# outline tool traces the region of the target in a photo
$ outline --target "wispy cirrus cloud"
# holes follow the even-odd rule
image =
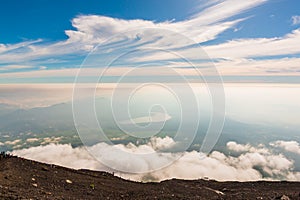
[[[212,3],[210,7],[209,7],[203,11],[195,15],[195,20],[199,21],[200,23],[209,24],[223,21],[223,20],[239,14],[252,8],[267,2],[267,0],[262,0],[244,1],[242,2],[238,0],[223,0],[221,1],[215,1],[214,0],[215,4]]]
[[[300,29],[297,29],[292,32],[282,37],[268,38],[257,38],[241,39],[233,40],[223,43],[215,45],[207,45],[202,47],[208,54],[211,58],[216,59],[224,59],[247,58],[253,58],[271,56],[279,56],[295,54],[300,54],[300,49],[298,43],[300,39]],[[156,53],[158,54],[145,56],[146,57],[137,58],[137,61],[148,61],[154,58],[164,60],[166,60],[174,58],[174,55],[168,54],[158,55],[161,53]],[[196,58],[200,51],[196,48],[191,48],[178,51],[178,52],[184,55],[189,54],[191,59]]]
[[[241,1],[235,0],[223,0],[221,1],[210,1],[203,5],[200,11],[187,20],[158,22],[140,19],[128,20],[96,15],[82,15],[78,16],[72,20],[72,25],[76,30],[66,30],[65,33],[69,39],[52,43],[47,43],[41,40],[30,41],[11,45],[5,44],[0,44],[0,59],[3,66],[2,72],[2,76],[7,77],[15,75],[19,77],[25,76],[26,77],[35,75],[50,76],[60,75],[60,73],[72,76],[76,73],[76,69],[80,64],[89,51],[101,43],[103,57],[100,59],[105,60],[106,56],[114,55],[115,51],[136,50],[149,47],[157,47],[172,51],[176,48],[176,52],[192,61],[199,56],[199,48],[194,48],[194,45],[216,39],[223,32],[230,29],[234,30],[238,24],[247,19],[239,15],[266,2],[266,0]],[[291,55],[300,54],[298,42],[300,39],[300,30],[296,29],[290,33],[283,36],[268,38],[247,38],[235,39],[222,43],[203,46],[204,51],[214,60],[218,70],[224,75],[261,75],[298,74],[300,70],[299,59],[290,57]],[[190,71],[185,64],[178,62],[174,64],[174,55],[159,52],[157,53],[146,53],[126,60],[128,68],[131,63],[135,63],[164,60],[169,62],[167,66],[176,67],[189,75]],[[32,75],[25,72],[20,72],[8,74],[3,73],[11,66],[18,66],[20,62],[28,64],[27,71],[31,71]],[[54,68],[46,65],[49,60],[55,60]],[[163,30],[169,30],[179,33],[173,35],[167,34]],[[178,38],[179,34],[189,39],[183,40]],[[74,65],[69,69],[62,69],[67,65]],[[205,65],[205,63],[198,63],[195,61],[197,65]],[[293,20],[297,21],[297,16],[294,16]],[[45,69],[48,69],[39,73],[40,69]],[[152,29],[161,30],[153,32]],[[39,68],[33,66],[45,66]],[[265,58],[271,56],[275,58]],[[116,36],[112,39],[108,39],[114,36]]]
[[[212,58],[244,58],[255,57],[276,56],[281,55],[300,54],[300,49],[298,43],[300,39],[300,29],[297,29],[292,32],[282,37],[268,38],[260,38],[244,39],[232,40],[228,42],[216,45],[206,46],[204,48]]]
[[[300,76],[300,58],[287,58],[258,60],[252,59],[240,58],[229,60],[217,60],[213,63],[217,68],[219,73],[224,76],[240,76],[244,75],[253,76],[266,76],[264,75],[275,76],[279,75],[284,76]],[[79,70],[78,68],[49,69],[44,66],[40,66],[39,70],[18,72],[0,73],[0,78],[17,78],[54,77],[75,77]],[[156,75],[163,76],[174,75],[175,72],[185,76],[198,76],[199,74],[185,62],[176,62],[174,63],[170,62],[165,66],[173,68],[173,72],[164,69],[166,68],[154,67],[148,67],[132,74],[137,76],[146,74],[150,76],[155,76]],[[85,68],[80,70],[81,76],[91,77],[98,76],[103,73],[106,76],[121,76],[132,71],[135,68],[128,66],[123,66],[121,67],[113,67],[108,69],[100,68]],[[204,67],[201,71],[207,75],[209,75],[209,71],[206,71],[205,67],[210,66],[212,63],[204,63],[198,64],[197,67]],[[34,68],[30,66],[23,66],[27,69]],[[161,72],[157,75],[157,71]]]
[[[11,52],[9,51],[13,51],[23,48],[25,48],[31,45],[36,44],[40,42],[42,42],[42,40],[41,39],[37,39],[39,40],[27,41],[15,44],[0,44],[0,54],[7,53]]]
[[[0,58],[2,62],[12,62],[28,60],[44,57],[54,57],[60,55],[76,54],[89,51],[98,44],[105,41],[113,35],[120,34],[119,41],[113,42],[119,42],[131,40],[136,43],[151,42],[156,37],[162,37],[155,42],[160,47],[168,47],[183,46],[188,44],[180,44],[180,41],[175,38],[166,44],[163,40],[163,31],[161,35],[153,35],[149,32],[143,32],[148,28],[158,28],[171,30],[183,34],[199,43],[214,39],[217,35],[234,26],[243,19],[237,18],[235,20],[229,19],[245,10],[248,10],[265,2],[265,0],[259,0],[236,3],[234,0],[226,0],[213,5],[201,11],[196,15],[190,19],[176,22],[174,21],[156,22],[142,19],[130,20],[125,20],[103,16],[91,15],[84,15],[76,17],[72,21],[72,25],[77,30],[66,30],[65,32],[68,37],[66,41],[60,41],[56,43],[45,44],[41,40],[11,45],[0,44],[1,51]],[[10,51],[19,47],[23,47],[17,51]],[[138,36],[140,40],[133,40]],[[136,30],[129,33],[128,30]],[[126,43],[122,42],[123,47]],[[127,45],[131,43],[127,42]]]
[[[33,68],[33,66],[19,65],[6,65],[2,67],[0,67],[0,71],[7,71],[16,70],[25,69],[29,69]]]

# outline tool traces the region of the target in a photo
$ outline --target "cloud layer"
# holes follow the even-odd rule
[[[100,143],[86,149],[82,147],[73,148],[67,144],[52,144],[13,151],[12,153],[19,156],[43,162],[56,164],[78,169],[83,168],[98,170],[113,171],[120,176],[128,179],[140,181],[146,181],[153,180],[158,181],[172,178],[191,179],[196,179],[206,177],[219,180],[234,180],[245,181],[266,179],[271,180],[300,180],[300,172],[294,171],[294,162],[286,157],[282,154],[275,153],[264,145],[260,145],[255,147],[248,144],[245,145],[234,142],[228,142],[227,147],[229,151],[238,153],[237,156],[230,156],[218,151],[214,151],[208,156],[195,151],[180,153],[179,159],[168,166],[159,170],[150,171],[155,168],[157,163],[165,162],[177,156],[173,153],[159,153],[158,150],[164,149],[169,147],[169,145],[174,145],[174,141],[168,138],[155,138],[147,144],[138,146],[133,144],[112,146],[102,143]],[[156,152],[151,158],[151,160],[143,159],[132,156],[125,156],[121,157],[116,153],[116,149],[136,154],[144,154]],[[281,147],[291,143],[291,149],[284,149],[287,151],[295,151],[299,154],[299,144],[294,141],[275,141],[276,147]],[[123,171],[117,171],[102,164],[89,154],[88,150],[102,160],[110,160],[111,166],[117,166]],[[141,173],[134,174],[122,172],[130,168],[139,171],[143,168],[149,169],[149,173],[139,174]],[[102,152],[101,156],[98,152]]]

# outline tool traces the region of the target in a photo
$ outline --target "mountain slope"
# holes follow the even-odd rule
[[[20,158],[1,154],[0,159],[0,199],[272,199],[281,198],[287,196],[292,199],[300,199],[300,182],[218,182],[210,180],[195,180],[191,181],[185,180],[170,180],[159,183],[139,183],[125,180],[117,177],[105,172],[99,172],[87,170],[74,170],[54,165],[50,165]]]

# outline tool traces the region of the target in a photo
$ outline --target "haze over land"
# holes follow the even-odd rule
[[[70,85],[38,85],[24,85],[12,85],[1,88],[1,94],[6,95],[6,100],[13,97],[14,105],[2,104],[1,123],[1,149],[11,151],[16,155],[49,163],[53,163],[77,169],[85,168],[115,172],[122,177],[140,181],[161,180],[172,178],[194,179],[201,177],[208,177],[219,180],[241,180],[276,179],[299,180],[299,170],[300,164],[299,155],[300,151],[297,118],[298,112],[290,113],[290,107],[298,108],[300,88],[296,85],[289,85],[281,86],[283,93],[277,94],[278,85],[264,84],[246,84],[242,85],[230,84],[225,84],[225,91],[230,98],[226,98],[226,118],[222,134],[211,155],[202,159],[198,152],[203,141],[203,137],[208,125],[210,111],[207,91],[196,84],[194,90],[198,93],[201,112],[200,129],[192,145],[176,162],[161,170],[147,173],[134,175],[116,171],[100,163],[83,148],[79,137],[74,126],[72,115]],[[131,137],[121,132],[112,122],[107,132],[109,137],[117,147],[126,151],[138,153],[153,152],[171,147],[176,142],[171,138],[173,128],[177,123],[176,116],[166,121],[166,128],[161,134],[151,139],[142,139]],[[171,157],[171,154],[162,155],[158,152],[152,160],[133,159],[129,156],[120,159],[119,155],[112,153],[114,148],[104,143],[91,145],[90,150],[99,155],[106,154],[109,159],[118,160],[114,163],[125,171],[129,168],[138,170],[155,168],[154,160],[159,163]],[[106,94],[100,93],[96,105],[98,114],[105,114],[105,118],[100,118],[103,122],[111,120],[109,109],[105,109],[109,104],[110,88]],[[16,88],[24,87],[25,95],[21,93],[15,93]],[[247,95],[254,96],[260,94],[261,99],[249,99]],[[145,102],[135,104],[136,108],[144,106]],[[281,103],[282,107],[274,109],[274,105]],[[280,108],[280,116],[275,115]],[[248,107],[242,108],[246,101]],[[43,98],[38,98],[43,91]],[[54,91],[61,90],[60,95]],[[128,163],[124,167],[122,163]],[[187,166],[190,170],[185,170]]]

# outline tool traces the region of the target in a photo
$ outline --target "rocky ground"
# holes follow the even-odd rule
[[[220,182],[209,180],[195,180],[191,181],[185,180],[169,180],[158,183],[140,183],[125,180],[108,173],[86,170],[75,170],[53,165],[46,164],[11,156],[1,154],[0,159],[0,199],[300,199],[300,182],[288,182],[284,181],[280,182]]]

